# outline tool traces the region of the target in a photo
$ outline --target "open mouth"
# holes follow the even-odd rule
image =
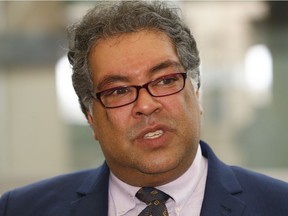
[[[144,135],[144,139],[155,139],[163,135],[164,131],[162,130],[157,130],[153,132],[150,132]]]

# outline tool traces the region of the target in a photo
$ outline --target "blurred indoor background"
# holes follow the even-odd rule
[[[240,1],[196,1],[174,1],[181,7],[184,16],[198,42],[201,58],[201,73],[202,79],[201,98],[204,109],[202,138],[210,144],[222,160],[229,164],[240,165],[288,181],[288,175],[288,113],[288,87],[286,83],[288,79],[288,2]],[[71,85],[71,70],[65,57],[67,49],[66,26],[76,21],[92,6],[94,2],[19,1],[0,1],[0,194],[9,189],[41,179],[68,172],[95,167],[103,162],[103,157],[98,143],[93,140],[91,130],[82,115]]]

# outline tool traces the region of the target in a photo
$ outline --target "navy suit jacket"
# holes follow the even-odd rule
[[[105,163],[97,169],[78,172],[77,173],[65,175],[46,180],[14,190],[3,195],[0,201],[0,216],[107,216],[108,204],[108,189],[109,169]],[[201,216],[268,216],[288,216],[288,184],[284,182],[256,173],[238,167],[228,166],[219,160],[207,144],[201,142],[202,153],[208,160],[208,173],[203,204],[202,205]]]

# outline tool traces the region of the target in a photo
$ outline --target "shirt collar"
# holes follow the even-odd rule
[[[203,176],[206,180],[207,170],[207,162],[205,158],[203,157],[200,146],[198,144],[198,147],[196,155],[194,160],[192,164],[186,172],[181,176],[177,179],[167,184],[157,187],[157,189],[161,190],[171,196],[175,202],[175,206],[182,208],[191,197],[198,194],[198,190],[202,189],[198,187],[202,180],[203,180]],[[182,186],[184,185],[185,187]]]
[[[141,187],[137,187],[129,185],[119,179],[111,172],[110,171],[109,186],[109,192],[115,206],[115,210],[117,213],[117,215],[123,215],[130,210],[135,207],[138,200],[135,196],[135,195],[140,188]],[[113,193],[110,192],[114,191],[113,192]]]
[[[201,149],[198,145],[196,156],[192,164],[186,172],[181,176],[175,180],[167,184],[161,186],[155,187],[160,190],[172,197],[173,201],[175,202],[175,206],[182,208],[193,194],[197,194],[197,187],[203,176],[207,174],[206,162],[204,157],[202,155]],[[123,215],[132,209],[135,208],[136,204],[140,202],[135,196],[140,187],[137,187],[129,185],[119,179],[110,171],[109,188],[109,195],[112,198],[117,215]],[[185,187],[182,186],[185,185]]]

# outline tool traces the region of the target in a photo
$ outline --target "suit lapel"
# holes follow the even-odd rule
[[[208,173],[207,178],[204,198],[201,211],[201,216],[242,216],[246,205],[240,198],[236,196],[242,193],[242,189],[235,175],[229,166],[222,163],[214,154],[208,145],[201,141],[202,155],[208,159]],[[79,197],[71,203],[71,216],[108,216],[108,195],[109,173],[109,169],[105,163],[101,168],[87,177],[87,178],[80,187],[77,192]]]
[[[246,205],[240,198],[236,196],[242,193],[242,189],[234,173],[229,166],[222,163],[214,154],[207,144],[200,142],[203,156],[208,159],[208,172],[205,191],[204,200],[202,206],[201,212],[201,216],[211,216],[209,215],[218,216],[242,216]]]
[[[71,216],[108,216],[108,195],[109,173],[109,169],[105,163],[97,172],[90,175],[87,178],[80,187],[77,192],[80,197],[71,203]]]

